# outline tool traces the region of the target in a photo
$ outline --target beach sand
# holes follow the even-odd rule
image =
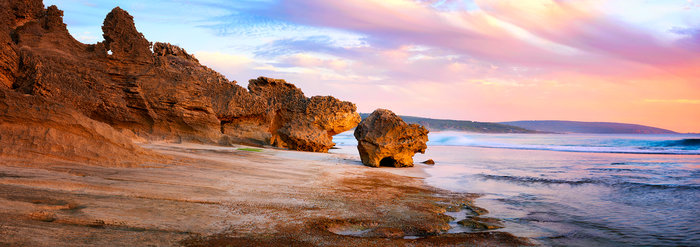
[[[494,231],[448,234],[440,233],[449,228],[449,222],[455,220],[444,214],[446,208],[469,204],[476,195],[451,193],[426,186],[421,179],[427,175],[418,167],[402,169],[364,167],[354,156],[243,147],[227,147],[192,144],[152,143],[141,145],[169,157],[161,163],[152,163],[137,167],[107,167],[66,162],[39,163],[28,160],[0,161],[0,246],[171,246],[175,245],[196,246],[376,246],[528,245],[528,241],[503,232]]]

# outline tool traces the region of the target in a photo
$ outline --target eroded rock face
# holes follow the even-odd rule
[[[38,19],[44,12],[44,7],[41,0],[30,0],[26,1],[0,1],[0,87],[11,88],[16,76],[18,69],[19,57],[17,53],[17,48],[12,36],[12,31],[29,21]]]
[[[102,26],[104,40],[104,48],[112,52],[112,57],[119,59],[132,59],[136,61],[145,62],[153,58],[150,50],[151,45],[140,32],[137,31],[132,16],[125,11],[118,7],[116,7],[107,15]]]
[[[25,95],[5,89],[0,89],[0,161],[5,162],[11,162],[15,160],[30,160],[35,163],[56,161],[60,162],[73,161],[105,166],[132,166],[156,161],[163,162],[163,157],[135,145],[129,137],[106,124],[88,118],[76,111],[66,107],[56,102],[50,102],[37,96]]]
[[[258,140],[275,146],[297,150],[320,152],[327,152],[333,145],[332,136],[341,132],[351,129],[359,123],[360,118],[353,103],[339,100],[329,96],[315,96],[311,98],[307,98],[300,89],[283,80],[264,77],[260,77],[249,81],[248,87],[250,94],[245,96],[243,89],[234,89],[239,94],[237,101],[225,101],[226,105],[217,105],[219,117],[222,121],[224,132],[232,138],[251,141]]]
[[[306,97],[301,90],[283,80],[262,77],[251,80],[247,89],[204,66],[193,56],[180,47],[165,43],[151,44],[135,27],[133,17],[119,7],[113,9],[105,18],[102,28],[105,41],[95,44],[81,44],[70,35],[62,19],[63,12],[54,6],[44,9],[41,0],[22,1],[10,0],[0,2],[0,87],[35,96],[53,102],[59,102],[89,118],[109,125],[119,131],[128,131],[150,140],[168,140],[226,144],[235,143],[270,145],[298,150],[324,152],[333,146],[332,135],[352,128],[360,121],[354,104],[329,97]]]
[[[367,118],[362,120],[355,130],[354,135],[358,142],[358,149],[363,164],[374,167],[384,166],[403,167],[413,167],[413,155],[418,152],[424,153],[427,147],[428,135],[428,131],[424,127],[417,124],[407,124],[399,117],[389,110],[383,109],[377,109]]]

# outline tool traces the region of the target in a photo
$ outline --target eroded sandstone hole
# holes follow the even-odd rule
[[[396,163],[397,161],[392,157],[386,157],[380,160],[380,166],[387,167],[396,167]]]

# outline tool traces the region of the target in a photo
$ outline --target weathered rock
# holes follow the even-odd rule
[[[21,0],[0,1],[0,87],[39,97],[52,102],[59,102],[94,120],[108,124],[119,131],[128,131],[147,139],[181,140],[223,144],[236,143],[271,145],[298,150],[326,152],[333,145],[331,136],[352,128],[360,121],[354,104],[329,97],[307,98],[300,89],[285,81],[262,77],[250,81],[248,89],[242,87],[218,73],[200,64],[196,58],[181,48],[164,42],[152,45],[135,27],[133,17],[119,7],[115,8],[107,15],[102,26],[104,42],[88,45],[80,43],[71,36],[62,20],[62,12],[54,6],[44,9],[40,0],[22,1]]]
[[[267,104],[265,108],[269,123],[268,128],[270,132],[270,144],[280,147],[315,152],[327,152],[333,145],[333,135],[354,128],[360,121],[360,116],[356,111],[355,104],[328,96],[315,96],[308,99],[301,90],[286,81],[263,77],[248,82],[248,88],[251,93],[261,98]]]
[[[177,46],[168,43],[156,42],[153,46],[153,52],[155,56],[171,56],[180,57],[193,62],[197,63],[199,62],[193,55],[189,54],[183,49]]]
[[[222,89],[207,90],[208,92],[233,91],[231,95],[210,95],[214,100],[214,108],[222,124],[223,133],[234,141],[257,144],[267,144],[297,150],[320,152],[325,152],[333,146],[332,136],[341,132],[351,129],[359,123],[360,119],[354,104],[338,100],[329,96],[315,96],[311,98],[307,98],[300,89],[283,80],[264,77],[250,80],[248,85],[249,93],[237,84],[221,85]]]
[[[30,0],[26,1],[0,1],[0,87],[11,88],[16,78],[19,64],[19,57],[17,53],[17,48],[13,39],[12,34],[13,30],[29,21],[35,20],[41,17],[44,11],[44,6],[41,0]]]
[[[286,121],[276,133],[281,146],[299,150],[303,150],[319,152],[327,152],[334,144],[332,141],[332,136],[353,128],[360,122],[360,117],[356,110],[356,106],[349,102],[341,101],[329,96],[315,96],[310,99],[305,101],[306,105],[303,112],[298,112],[290,111],[292,117]]]
[[[29,218],[33,220],[48,222],[52,222],[56,220],[56,214],[54,213],[49,212],[45,211],[37,211],[29,214]]]
[[[423,127],[417,124],[407,124],[399,117],[389,110],[383,109],[377,109],[367,118],[362,120],[355,130],[354,135],[358,142],[358,149],[363,164],[375,167],[383,166],[406,167],[413,166],[413,155],[418,152],[424,153],[427,147],[426,143],[428,140],[428,131]]]
[[[490,230],[502,228],[504,227],[503,223],[498,219],[494,218],[482,217],[471,217],[458,221],[457,223],[463,226],[468,227],[474,230]]]
[[[112,52],[111,56],[117,59],[129,59],[140,62],[146,62],[152,59],[152,54],[150,50],[151,45],[140,32],[137,31],[132,16],[125,11],[118,7],[116,7],[107,15],[102,26],[104,41],[104,45],[105,49]]]
[[[461,206],[457,205],[450,205],[452,206],[448,206],[445,210],[448,212],[460,212],[462,210]]]
[[[356,106],[350,102],[338,100],[330,96],[315,96],[310,99],[304,115],[309,117],[311,121],[322,129],[327,131],[330,136],[338,134],[354,128],[362,120],[356,110]]]
[[[106,124],[88,118],[76,111],[66,107],[56,102],[50,102],[37,96],[25,95],[5,89],[0,89],[0,158],[1,162],[24,161],[31,161],[37,163],[48,161],[73,161],[99,165],[122,166],[138,165],[158,160],[162,163],[163,157],[141,148],[134,144],[130,138]]]
[[[474,216],[478,216],[486,214],[490,213],[489,212],[488,210],[474,205],[468,204],[463,204],[462,207],[464,209],[469,210],[469,213]]]
[[[428,160],[421,162],[428,165],[434,165],[435,163],[435,161],[431,159],[428,159]]]

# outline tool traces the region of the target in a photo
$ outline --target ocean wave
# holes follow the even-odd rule
[[[627,188],[634,188],[655,189],[661,189],[684,190],[700,190],[700,185],[694,185],[672,184],[652,184],[632,182],[624,182],[620,183],[612,184],[615,186],[619,186]]]
[[[601,183],[601,181],[593,179],[569,180],[558,179],[533,177],[519,176],[493,175],[486,174],[479,174],[479,176],[486,179],[497,180],[501,180],[514,182],[521,183],[529,183],[552,184],[565,184],[576,185],[597,183]]]
[[[670,147],[699,147],[700,145],[700,138],[688,138],[690,139],[673,140],[661,142],[663,146]]]
[[[478,134],[463,132],[445,131],[429,133],[428,146],[461,146],[491,148],[558,151],[569,152],[608,153],[651,154],[690,155],[700,155],[700,138],[690,138],[673,140],[674,136],[618,135],[584,135],[524,134]],[[357,142],[351,132],[346,132],[334,136],[334,142],[339,146],[356,146]]]
[[[571,180],[547,178],[520,176],[494,175],[486,174],[478,174],[478,176],[485,179],[507,181],[517,183],[526,184],[530,183],[535,184],[566,184],[576,186],[576,185],[593,184],[597,184],[626,189],[634,189],[638,188],[645,189],[657,189],[690,190],[700,190],[700,185],[690,184],[654,184],[635,182],[625,181],[623,182],[606,180],[602,178],[600,179],[584,178],[576,180]]]
[[[700,150],[673,149],[661,148],[637,147],[611,147],[589,146],[571,146],[549,145],[519,145],[499,144],[495,145],[491,144],[481,145],[470,145],[475,147],[494,148],[516,149],[529,150],[539,150],[556,151],[573,152],[596,153],[616,153],[639,154],[661,154],[684,155],[700,155]]]
[[[542,150],[572,152],[611,153],[650,154],[698,155],[700,155],[700,139],[692,138],[677,140],[643,140],[644,136],[588,136],[580,135],[576,136],[566,135],[518,135],[514,134],[508,135],[495,135],[473,134],[461,132],[437,132],[429,134],[428,146],[466,146],[490,148],[518,149],[527,150]]]
[[[469,146],[478,145],[480,142],[466,135],[454,134],[447,132],[443,132],[441,133],[433,134],[429,134],[429,138],[428,145],[434,145],[455,146]]]

